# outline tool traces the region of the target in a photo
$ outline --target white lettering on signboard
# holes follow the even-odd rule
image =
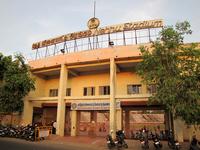
[[[109,110],[110,108],[110,103],[108,102],[75,102],[71,104],[71,110]],[[120,103],[118,100],[116,103],[116,109],[120,109]]]

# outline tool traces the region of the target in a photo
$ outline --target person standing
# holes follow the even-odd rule
[[[56,121],[53,121],[52,126],[52,134],[56,134],[56,128],[57,124]]]

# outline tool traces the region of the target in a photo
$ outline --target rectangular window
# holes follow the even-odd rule
[[[84,92],[83,95],[86,96],[87,96],[87,88],[84,88]]]
[[[58,96],[58,89],[50,89],[49,91],[49,95],[50,97],[54,97]]]
[[[127,88],[127,94],[140,94],[141,92],[141,85],[139,84],[135,85],[128,85]]]
[[[99,95],[110,95],[110,86],[100,86],[99,89]]]
[[[95,88],[93,87],[91,87],[91,91],[89,94],[90,96],[90,93],[92,94],[91,95],[95,95]]]
[[[105,123],[109,121],[109,112],[107,111],[100,111],[98,112],[97,113],[97,122],[99,123],[103,122],[102,123],[104,122]]]
[[[148,85],[147,86],[147,93],[152,94],[156,93],[157,89],[156,84],[150,84]]]
[[[80,114],[80,122],[91,122],[91,112],[83,111],[81,111]]]
[[[66,96],[71,96],[71,88],[67,88],[66,91]]]
[[[83,91],[83,95],[86,96],[90,96],[95,95],[95,87],[84,87]]]

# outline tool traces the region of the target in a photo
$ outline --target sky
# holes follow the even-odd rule
[[[93,10],[94,0],[0,0],[0,51],[5,55],[12,55],[20,52],[25,55],[25,57],[34,52],[31,48],[33,43],[65,34],[85,30],[87,30],[87,22],[93,15]],[[186,20],[190,22],[193,33],[192,35],[186,37],[185,42],[200,42],[200,13],[199,8],[200,4],[200,0],[96,0],[96,16],[100,21],[100,27],[129,22],[141,21],[155,19],[163,19],[165,25],[174,25],[178,22],[184,21]]]

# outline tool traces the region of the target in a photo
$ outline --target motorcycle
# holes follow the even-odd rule
[[[109,150],[117,146],[118,145],[118,141],[114,141],[110,133],[109,136],[108,134],[106,138],[107,142],[107,146]]]
[[[2,137],[6,136],[6,134],[4,130],[5,127],[1,126],[0,127],[0,137]]]
[[[116,140],[118,141],[118,145],[123,148],[128,148],[128,145],[125,140],[125,135],[123,130],[118,130],[116,133]]]
[[[128,144],[126,143],[124,139],[125,139],[125,135],[123,130],[120,130],[116,132],[116,140],[113,140],[112,135],[111,137],[112,132],[111,130],[111,134],[108,134],[106,138],[107,142],[107,146],[109,150],[110,149],[117,148],[118,150],[122,148],[128,148]]]
[[[174,139],[174,135],[172,131],[170,131],[168,138],[168,145],[170,149],[176,150],[180,150],[181,146],[179,142],[175,140]]]
[[[200,141],[199,143],[198,140],[197,141],[196,136],[193,136],[192,140],[190,144],[190,149],[188,150],[200,150],[200,147],[199,148],[198,143],[200,146]]]
[[[132,131],[132,139],[140,140],[142,137],[141,132],[139,130],[134,133]]]
[[[141,144],[141,148],[144,150],[150,149],[149,148],[148,135],[148,131],[144,130],[142,130],[142,138],[140,140]]]
[[[161,144],[159,136],[156,134],[155,136],[154,134],[152,138],[155,149],[158,150],[162,149],[162,144]]]
[[[35,140],[35,127],[31,125],[29,125],[27,131],[28,129],[27,133],[27,137],[26,140],[33,141]]]
[[[17,135],[16,129],[12,127],[10,127],[9,130],[9,137],[16,137]]]
[[[28,126],[22,127],[17,127],[19,126],[13,127],[8,127],[0,126],[0,137],[10,137],[19,138],[31,141],[34,141],[35,139],[35,126],[29,125]]]

